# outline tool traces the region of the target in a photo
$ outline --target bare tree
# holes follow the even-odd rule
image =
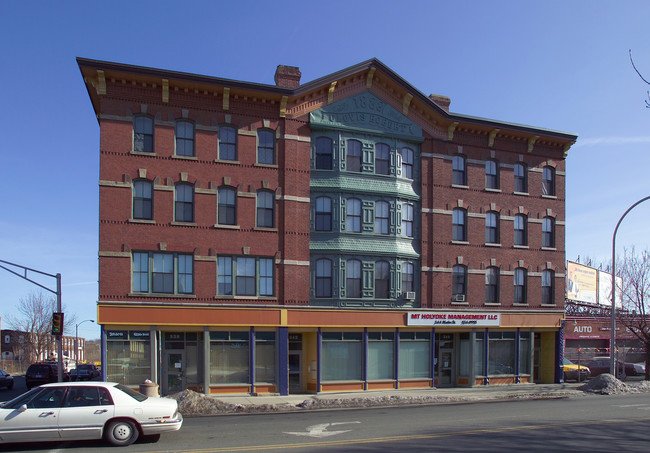
[[[25,333],[24,343],[27,355],[31,362],[40,358],[46,358],[49,351],[55,350],[54,344],[56,339],[51,335],[52,323],[52,315],[56,310],[56,300],[53,296],[47,297],[42,291],[30,293],[27,297],[21,298],[17,306],[17,314],[8,316],[8,324],[12,329]],[[76,315],[64,317],[64,332],[74,327],[76,320]]]
[[[646,84],[650,85],[650,81],[646,80],[637,68],[633,61],[631,49],[629,51],[629,55],[632,66],[637,74]],[[650,89],[649,91],[647,91],[648,98],[649,99],[645,100],[646,108],[650,108]]]
[[[622,284],[617,289],[622,297],[622,309],[618,313],[617,319],[645,346],[645,360],[646,366],[645,377],[647,381],[650,377],[650,257],[650,253],[647,249],[638,254],[633,246],[631,249],[625,249],[623,258],[617,264],[617,273],[622,279]]]

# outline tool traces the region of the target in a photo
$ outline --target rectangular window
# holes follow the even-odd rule
[[[485,357],[484,340],[484,332],[476,332],[476,337],[474,353],[474,372],[476,376],[484,376],[484,361]]]
[[[488,375],[515,375],[515,332],[489,332],[489,343],[488,348],[489,352],[488,367]]]
[[[176,156],[194,156],[194,124],[189,121],[179,120],[176,124],[175,130],[176,134]]]
[[[361,380],[363,359],[362,351],[363,347],[362,338],[362,333],[358,332],[323,332],[322,337],[322,347],[321,351],[322,363],[322,381]]]
[[[407,237],[414,237],[413,227],[414,213],[414,209],[413,205],[409,204],[402,204],[402,236]]]
[[[399,379],[415,379],[430,378],[431,341],[430,332],[400,332],[399,353]]]
[[[367,375],[367,380],[390,380],[394,379],[394,353],[395,349],[394,342],[394,332],[368,332],[368,352]]]
[[[111,340],[108,338],[106,342],[106,373],[108,381],[131,386],[140,384],[146,380],[151,378],[150,353],[150,342],[141,340]],[[122,338],[128,338],[128,332],[124,331]]]
[[[221,126],[218,133],[219,159],[224,160],[237,161],[237,129],[231,126]]]
[[[219,331],[217,332],[210,332],[210,382],[214,384],[248,384],[250,381],[249,370],[249,333],[246,331]]]
[[[194,270],[193,265],[193,255],[188,254],[143,252],[133,252],[132,257],[132,292],[137,293],[184,294],[194,294],[193,281]]]
[[[154,125],[153,118],[142,115],[134,117],[134,139],[133,150],[137,152],[154,152],[153,143],[154,133],[153,135]]]
[[[255,332],[255,384],[259,383],[274,384],[276,381],[276,357],[275,336],[275,332]]]
[[[218,257],[218,287],[217,292],[221,295],[232,295],[232,278],[233,274],[232,263],[232,257]]]
[[[220,256],[217,260],[218,267],[217,272],[217,290],[219,295],[236,296],[274,296],[274,264],[272,258],[249,257],[238,257]]]
[[[258,163],[265,164],[275,164],[275,150],[274,135],[272,131],[268,130],[258,130]]]

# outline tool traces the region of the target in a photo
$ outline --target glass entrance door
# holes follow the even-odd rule
[[[185,353],[181,350],[177,351],[169,350],[164,352],[163,386],[162,390],[164,394],[169,394],[179,392],[186,389],[184,368],[185,366]]]
[[[439,380],[440,386],[451,386],[453,382],[453,349],[444,349],[440,348],[439,375]]]

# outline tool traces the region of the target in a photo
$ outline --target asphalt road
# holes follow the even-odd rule
[[[647,452],[650,447],[650,394],[624,394],[608,396],[595,395],[568,399],[506,402],[345,410],[259,415],[236,415],[186,419],[182,431],[163,435],[157,444],[136,444],[119,451],[140,452],[169,452],[192,453],[266,451],[319,452],[387,452],[404,451],[463,452],[469,451],[492,452],[584,452]],[[34,445],[2,445],[4,451],[57,452],[117,451],[100,442],[79,442],[75,443],[53,443]]]

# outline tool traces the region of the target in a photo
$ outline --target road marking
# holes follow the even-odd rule
[[[351,431],[352,430],[327,431],[328,427],[337,425],[350,424],[361,423],[358,421],[354,421],[352,422],[344,422],[326,423],[322,424],[312,425],[308,427],[306,432],[283,432],[286,434],[301,436],[320,438],[327,437],[344,433]]]
[[[627,405],[617,405],[616,407],[626,408],[628,407],[632,407],[647,406],[647,404],[631,404]]]
[[[300,443],[280,444],[247,445],[227,447],[200,448],[194,449],[174,450],[178,453],[210,453],[233,452],[249,452],[269,450],[283,450],[316,447],[371,444],[379,443],[426,439],[432,439],[459,436],[491,434],[502,432],[511,432],[549,429],[555,427],[578,426],[584,425],[587,421],[582,420],[573,422],[554,423],[543,425],[527,425],[523,426],[481,429],[477,429],[440,433],[407,435],[357,439],[316,441]],[[650,418],[646,417],[631,417],[633,418],[596,420],[588,421],[596,424],[613,424],[635,422],[649,422]],[[148,453],[166,453],[170,450],[152,451]]]

